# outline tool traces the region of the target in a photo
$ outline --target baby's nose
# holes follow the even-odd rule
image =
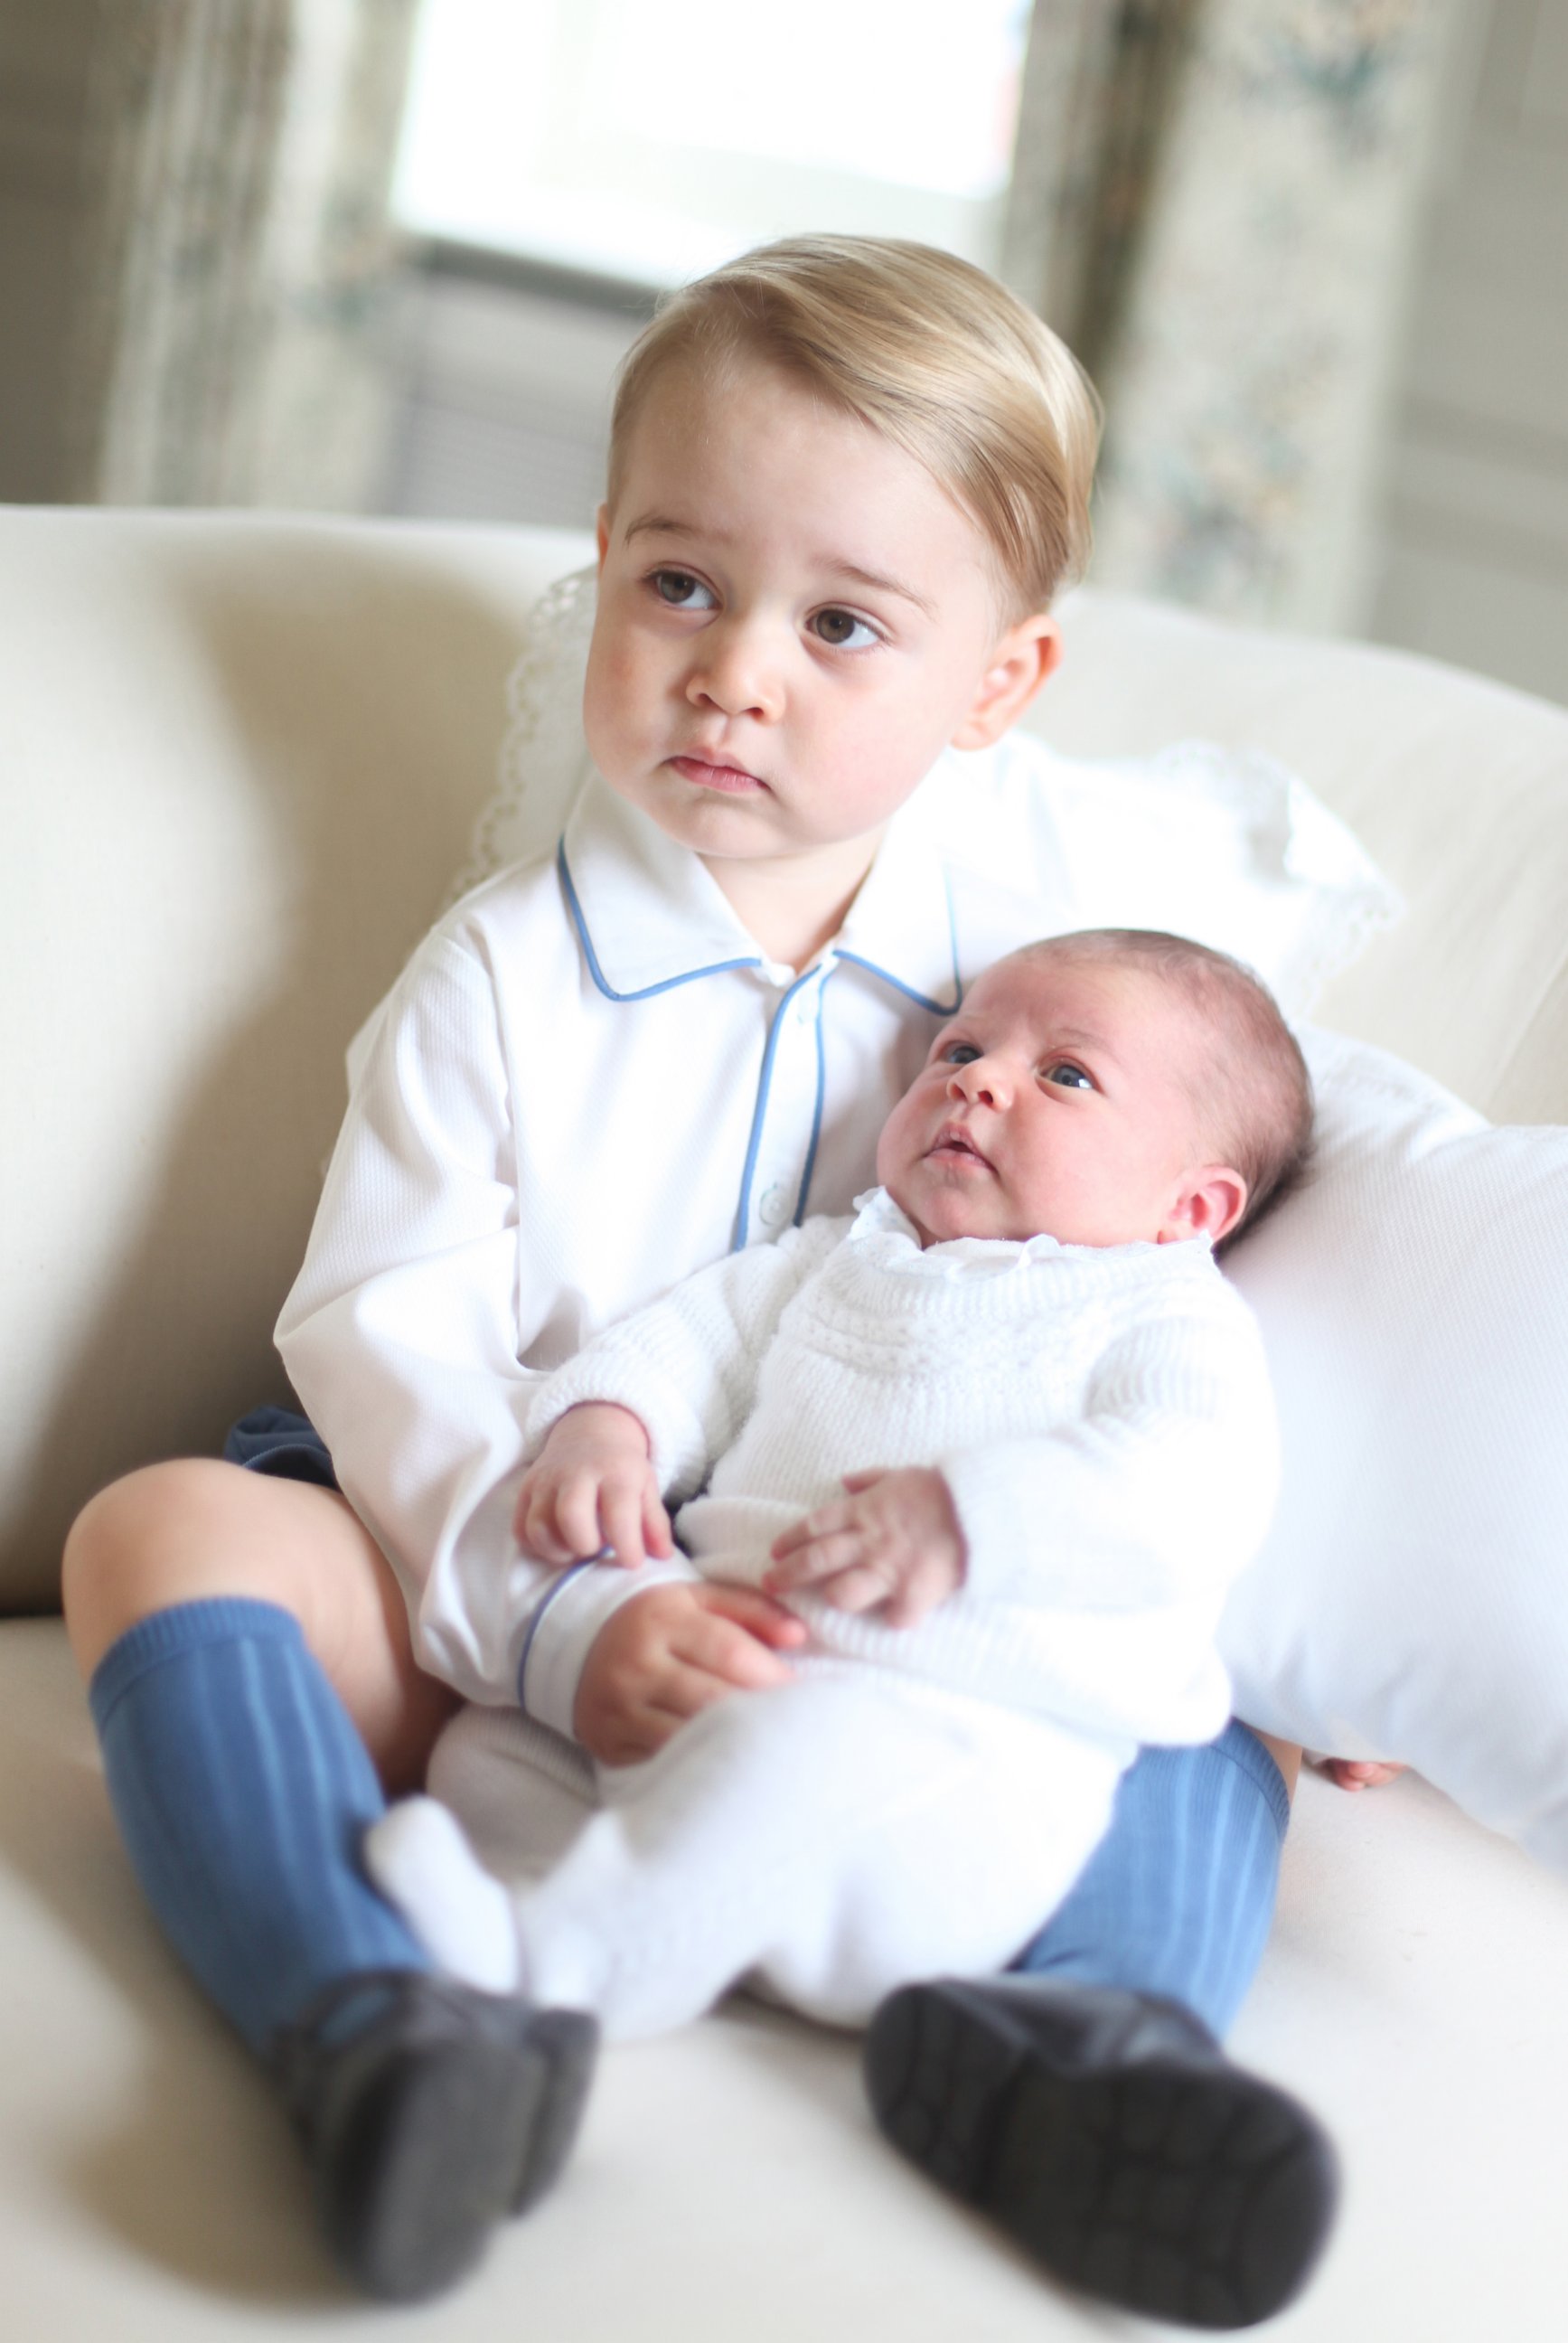
[[[1000,1070],[991,1058],[983,1057],[954,1068],[949,1091],[971,1101],[995,1105],[1000,1102],[1004,1093],[1005,1084]]]

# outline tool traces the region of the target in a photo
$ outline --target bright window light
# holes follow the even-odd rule
[[[769,236],[820,229],[913,236],[986,262],[993,259],[1016,118],[1029,0],[800,0],[765,8],[755,0],[683,0],[672,10],[646,0],[423,0],[394,201],[409,229],[658,286],[678,281]]]

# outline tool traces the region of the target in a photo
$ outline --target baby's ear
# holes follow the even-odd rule
[[[597,550],[598,566],[602,570],[608,548],[610,524],[608,503],[601,503],[598,508],[596,518]]]
[[[1062,649],[1058,625],[1049,613],[1040,612],[1016,622],[1002,634],[981,677],[967,715],[952,735],[951,745],[960,750],[989,747],[1016,721],[1059,663]]]
[[[1236,1228],[1246,1209],[1249,1192],[1247,1181],[1233,1167],[1209,1165],[1184,1179],[1155,1240],[1161,1243],[1198,1238],[1215,1247]]]

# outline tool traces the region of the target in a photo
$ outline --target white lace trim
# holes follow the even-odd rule
[[[468,857],[454,879],[443,909],[509,864],[553,848],[591,766],[581,731],[581,696],[596,603],[597,571],[590,567],[555,581],[528,616],[524,647],[508,682],[508,723],[499,754],[497,790],[481,811],[472,835]]]
[[[1139,1276],[1161,1271],[1172,1278],[1186,1273],[1191,1263],[1173,1258],[1179,1250],[1137,1240],[1112,1246],[1068,1245],[1043,1232],[1026,1240],[962,1237],[921,1248],[913,1224],[887,1191],[879,1187],[854,1199],[858,1217],[844,1242],[857,1248],[861,1263],[875,1270],[948,1283],[992,1280],[1023,1272],[1048,1262],[1061,1275],[1077,1272],[1089,1281],[1116,1284],[1134,1264]],[[1199,1244],[1195,1252],[1206,1257],[1210,1248]]]

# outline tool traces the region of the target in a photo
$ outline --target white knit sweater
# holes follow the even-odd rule
[[[910,1222],[883,1191],[861,1199],[856,1219],[813,1219],[778,1242],[730,1255],[602,1334],[539,1387],[528,1423],[531,1453],[567,1408],[595,1399],[627,1406],[647,1427],[661,1486],[679,1508],[677,1534],[704,1576],[757,1584],[779,1530],[839,1492],[842,1475],[859,1469],[937,1465],[949,1482],[968,1546],[966,1584],[916,1627],[900,1630],[803,1594],[793,1602],[820,1648],[1052,1719],[1111,1745],[1207,1740],[1228,1715],[1228,1684],[1212,1640],[1226,1591],[1261,1543],[1277,1489],[1277,1434],[1262,1348],[1248,1311],[1198,1242],[1098,1248],[970,1239],[921,1249]]]

